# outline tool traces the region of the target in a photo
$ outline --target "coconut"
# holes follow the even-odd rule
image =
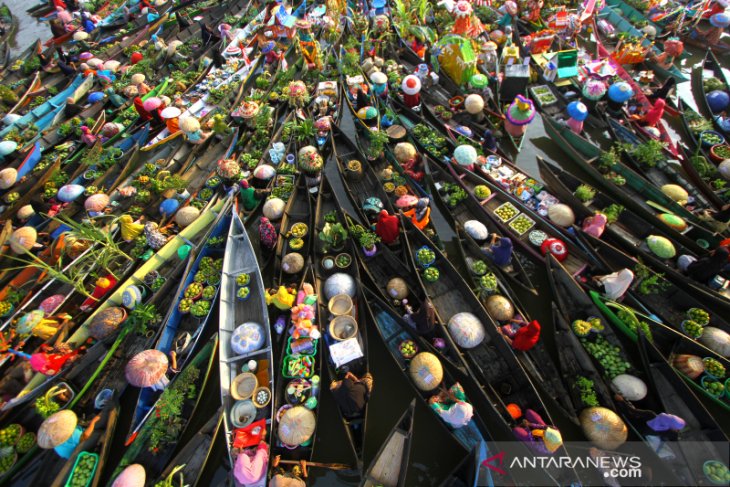
[[[510,321],[514,316],[515,312],[513,304],[506,298],[500,295],[493,295],[488,298],[485,308],[489,315],[494,319],[498,321]]]
[[[394,299],[400,300],[405,299],[408,295],[408,290],[407,283],[402,279],[397,277],[392,279],[387,283],[387,287],[386,287],[388,295]]]
[[[457,344],[461,347],[467,349],[476,347],[484,340],[486,333],[483,325],[476,316],[468,312],[462,312],[454,315],[450,318],[447,326],[449,333]]]
[[[443,377],[443,370],[442,365],[436,355],[428,352],[420,352],[412,359],[409,365],[409,374],[419,390],[426,392],[436,389],[442,381]]]
[[[197,118],[190,116],[192,117],[187,117],[183,119],[180,123],[180,129],[185,132],[190,133],[196,132],[200,130],[200,124]]]
[[[558,203],[548,207],[548,216],[551,221],[562,227],[569,228],[575,223],[575,216],[572,209],[568,206],[562,203]]]
[[[17,180],[18,172],[15,168],[6,168],[0,171],[0,189],[4,190],[8,189],[14,185]]]
[[[660,258],[665,259],[672,259],[676,254],[676,250],[672,242],[663,236],[651,235],[646,238],[647,245],[654,254]]]
[[[63,444],[72,436],[78,423],[78,419],[76,414],[72,410],[66,409],[53,414],[43,421],[37,433],[37,443],[40,448],[45,449],[51,449]]]
[[[175,215],[175,222],[182,228],[186,227],[198,218],[200,214],[200,210],[193,206],[187,206],[180,209]]]
[[[355,297],[358,288],[356,282],[350,274],[344,273],[335,273],[326,280],[324,286],[324,290],[325,298],[328,300],[337,295],[342,294],[346,294],[352,298]]]
[[[667,196],[674,201],[681,205],[686,205],[689,196],[687,191],[683,188],[675,184],[667,184],[662,186],[661,187],[661,191]]]
[[[692,379],[697,379],[704,373],[704,364],[701,357],[688,354],[678,354],[673,357],[672,365],[683,374]]]
[[[304,259],[301,254],[296,252],[292,252],[284,256],[282,260],[281,266],[283,271],[288,274],[295,274],[299,272],[303,269],[304,263]]]
[[[489,235],[489,232],[487,228],[482,222],[475,220],[470,220],[464,223],[464,229],[467,234],[475,240],[479,242],[487,239]]]
[[[119,476],[114,481],[111,487],[144,487],[146,480],[146,473],[144,467],[139,464],[132,464],[125,468]]]
[[[115,306],[104,309],[93,316],[89,325],[89,333],[95,340],[102,340],[116,332],[122,322],[126,319],[127,315],[125,308]]]
[[[630,401],[639,401],[645,398],[648,390],[646,385],[640,378],[627,374],[620,374],[612,379],[612,386],[625,398]]]
[[[472,115],[476,115],[482,113],[484,106],[484,101],[481,95],[475,94],[471,94],[466,97],[465,102],[465,107],[468,113]]]
[[[587,438],[599,448],[607,450],[614,450],[626,442],[628,434],[628,430],[626,425],[620,417],[612,410],[602,407],[590,407],[581,411],[579,418],[583,431]]]
[[[730,357],[730,335],[726,332],[718,328],[710,326],[704,327],[702,335],[698,341],[707,347],[726,358]]]
[[[279,220],[283,216],[284,210],[286,204],[282,199],[278,198],[271,198],[265,202],[263,209],[263,213],[265,217],[272,221]]]
[[[721,162],[718,167],[719,172],[723,178],[727,179],[725,180],[730,180],[730,159],[726,159]]]
[[[12,233],[9,239],[9,244],[12,251],[18,254],[22,254],[26,251],[30,251],[35,246],[37,239],[37,233],[34,227],[25,226],[17,229]]]
[[[675,215],[663,213],[657,217],[665,224],[678,232],[682,232],[687,229],[687,223],[680,217]]]
[[[414,145],[408,142],[400,142],[395,146],[394,150],[394,154],[397,161],[401,164],[403,164],[416,158],[417,154],[416,149]]]

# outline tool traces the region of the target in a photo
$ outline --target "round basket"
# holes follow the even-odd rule
[[[719,382],[717,379],[712,376],[708,375],[703,375],[701,379],[701,384],[705,392],[712,397],[718,399],[722,398],[725,394],[726,390],[724,389],[721,393],[716,395],[711,392],[705,387],[708,381],[714,381]]]
[[[715,480],[709,477],[709,468],[712,467],[721,466],[727,468],[727,466],[720,461],[714,460],[709,460],[703,463],[703,472],[708,480],[713,484],[718,485],[726,485],[729,483],[724,478],[721,480]]]
[[[707,366],[707,362],[715,359],[711,357],[706,357],[702,359],[705,374],[711,378],[722,382],[727,374],[727,370],[722,376],[718,376],[708,371]]]
[[[234,378],[231,384],[230,392],[232,397],[237,400],[246,400],[252,397],[254,391],[258,386],[258,382],[256,376],[249,372],[243,372]]]
[[[331,320],[329,326],[329,334],[337,341],[343,341],[355,337],[358,331],[358,325],[356,320],[352,316],[346,315],[338,316]]]
[[[271,391],[268,387],[262,386],[258,386],[253,392],[252,399],[255,407],[259,408],[263,408],[267,406],[271,401],[272,395]],[[268,396],[266,400],[260,403],[257,398],[260,392],[265,392]]]
[[[352,298],[346,294],[338,294],[330,299],[328,303],[328,309],[330,313],[334,316],[340,316],[351,315],[353,304]]]
[[[416,258],[416,263],[424,269],[425,269],[431,266],[435,261],[436,257],[434,251],[434,257],[428,262],[422,262],[417,259],[419,258]],[[421,246],[417,251],[415,255],[417,256],[418,255],[418,251],[423,250],[432,250],[430,247],[426,246]]]
[[[680,325],[681,326],[681,330],[689,337],[693,339],[696,339],[700,337],[702,333],[701,332],[698,334],[694,335],[689,333],[686,328],[685,326],[685,322],[688,320],[683,320]]]

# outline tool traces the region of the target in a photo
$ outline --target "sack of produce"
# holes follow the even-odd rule
[[[720,355],[727,358],[730,357],[730,334],[720,329],[710,326],[705,327],[702,335],[698,341]]]
[[[647,394],[647,386],[640,378],[627,374],[620,374],[613,378],[612,385],[623,397],[630,401],[638,401],[644,399]]]

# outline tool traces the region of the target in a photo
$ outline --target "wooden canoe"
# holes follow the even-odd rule
[[[406,480],[411,448],[414,422],[415,398],[401,417],[396,423],[365,473],[361,487],[403,487],[407,485]]]

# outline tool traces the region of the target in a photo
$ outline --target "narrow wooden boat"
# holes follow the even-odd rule
[[[514,402],[524,409],[528,407],[539,414],[548,423],[553,423],[532,381],[510,345],[506,342],[497,329],[497,325],[450,262],[445,258],[441,252],[431,246],[427,238],[407,220],[401,219],[403,225],[410,261],[413,268],[418,267],[417,252],[425,247],[430,249],[435,256],[435,261],[427,267],[437,269],[439,273],[438,280],[432,281],[417,273],[418,279],[433,304],[437,316],[441,324],[448,326],[454,316],[464,313],[470,313],[483,327],[485,334],[483,341],[470,348],[459,347],[470,372],[483,387],[484,392],[495,410],[492,414],[500,417],[504,422],[503,428],[509,428],[511,420],[502,405]],[[578,480],[577,474],[571,469],[563,469],[547,468],[546,473],[563,484]]]
[[[639,335],[643,335],[647,342],[652,345],[665,361],[671,362],[682,376],[700,396],[710,400],[719,405],[726,410],[726,419],[730,417],[730,403],[720,398],[714,396],[701,385],[701,376],[693,379],[681,371],[674,362],[678,355],[687,354],[717,360],[725,369],[730,369],[730,361],[703,344],[690,338],[684,334],[658,321],[639,310],[632,308],[625,304],[621,304],[608,300],[593,290],[588,292],[593,302],[608,320],[623,334],[635,343],[640,341]],[[645,324],[643,328],[637,328],[634,318]]]
[[[31,82],[22,96],[19,98],[17,103],[9,110],[7,114],[12,114],[16,112],[30,103],[30,94],[40,89],[43,85],[41,78],[40,72],[36,72]]]
[[[358,69],[358,74],[353,77],[346,76],[341,68],[343,63],[343,59],[345,55],[344,48],[341,47],[338,66],[340,67],[340,88],[343,92],[343,97],[346,101],[352,115],[357,129],[368,133],[371,129],[365,122],[357,116],[358,109],[357,106],[368,107],[377,107],[378,104],[373,95],[371,86],[369,81],[361,69]],[[348,80],[362,88],[362,92],[366,99],[359,101],[355,98],[357,94],[352,91],[358,89],[353,85],[352,90],[348,83]],[[380,116],[378,116],[377,121],[373,126],[373,130],[380,130]]]
[[[319,321],[323,326],[334,317],[328,308],[329,301],[325,295],[323,286],[329,274],[334,271],[343,272],[351,276],[358,285],[358,291],[353,300],[351,314],[358,324],[356,339],[362,353],[362,357],[345,362],[340,356],[330,352],[330,347],[343,348],[328,332],[323,339],[327,351],[326,364],[330,376],[334,381],[338,376],[337,371],[345,367],[357,377],[362,377],[369,372],[369,363],[367,334],[363,331],[368,329],[371,321],[365,312],[361,278],[355,256],[356,250],[352,239],[344,237],[340,244],[327,243],[327,231],[334,225],[339,225],[345,228],[346,224],[327,177],[323,175],[319,190],[313,230],[311,239],[316,239],[318,245],[314,257],[314,270],[316,277],[316,288],[318,299],[318,310]],[[367,404],[361,418],[346,418],[338,407],[349,441],[349,445],[361,471],[363,459],[364,443],[367,424]],[[349,258],[349,263],[343,268],[337,264],[337,258],[344,255]],[[332,260],[333,268],[327,269],[324,263],[326,257]]]
[[[705,50],[710,50],[717,56],[727,56],[730,52],[730,45],[726,42],[721,42],[717,44],[708,44],[705,39],[698,36],[696,29],[693,29],[688,32],[681,35],[681,39],[686,45],[696,47]]]
[[[597,369],[607,385],[617,374],[626,373],[645,380],[644,374],[635,366],[609,323],[604,323],[602,329],[596,332],[589,332],[588,337],[578,340],[580,344],[573,349],[574,354],[583,355],[583,361],[595,361],[598,365]],[[650,466],[655,475],[653,481],[680,481],[680,479],[690,482],[692,477],[687,465],[680,461],[661,459],[646,438],[650,435],[639,419],[631,415],[632,407],[658,414],[663,412],[663,407],[656,396],[648,395],[640,401],[630,401],[624,398],[616,402],[616,411],[633,431],[632,433],[646,443],[645,447],[638,446],[646,463],[641,467]],[[575,280],[555,258],[550,256],[548,260],[548,275],[553,294],[567,321],[573,323],[577,320],[587,321],[592,318],[599,317],[601,313]],[[607,347],[613,350],[611,357],[616,357],[620,365],[618,369],[603,356],[591,358],[586,343],[592,343],[597,347]],[[574,333],[572,324],[569,333]]]
[[[116,478],[126,466],[137,463],[141,464],[150,478],[157,478],[176,450],[178,442],[185,434],[190,421],[198,412],[198,408],[215,363],[218,351],[218,336],[216,332],[208,342],[170,382],[154,407],[162,414],[153,416],[143,425],[134,441],[125,452],[111,477]],[[165,411],[171,401],[176,401],[181,395],[183,399],[178,413]]]
[[[365,473],[361,487],[402,487],[407,485],[406,480],[411,450],[414,421],[415,398],[401,417],[396,423],[388,437],[383,444]]]
[[[212,451],[220,434],[223,420],[223,411],[220,407],[190,440],[179,451],[159,476],[158,483],[169,478],[173,482],[179,478],[186,485],[192,487],[199,485],[201,475],[211,458]]]
[[[304,269],[296,273],[284,268],[282,264],[285,256],[292,252],[298,253],[304,257],[305,261],[311,253],[313,242],[314,212],[312,206],[312,197],[309,192],[303,175],[298,175],[293,191],[285,207],[279,228],[279,236],[275,253],[275,287],[299,281],[298,276],[302,275]],[[300,248],[297,243],[292,244],[293,237],[302,239]],[[298,238],[295,234],[303,230],[305,234]],[[309,284],[314,285],[314,281]]]
[[[469,454],[446,479],[440,485],[440,487],[460,487],[464,486],[471,487],[483,486],[486,485],[492,487],[494,483],[491,470],[482,466],[489,456],[487,447],[487,443],[482,441],[472,449]]]
[[[201,282],[198,278],[198,272],[202,270],[201,266],[204,261],[207,269],[213,264],[214,259],[220,259],[221,265],[224,254],[222,246],[212,247],[205,244],[195,258],[190,261],[183,278],[177,288],[175,301],[168,311],[161,329],[161,333],[154,348],[168,356],[172,350],[176,353],[177,365],[180,370],[195,352],[198,343],[205,330],[218,295],[219,278],[217,284],[211,279],[209,286],[214,286],[213,296],[208,297],[207,292],[203,298],[210,304],[209,312],[202,316],[194,316],[188,312],[182,312],[179,307],[181,301],[185,298],[187,287],[194,282]],[[149,388],[141,388],[130,426],[127,444],[132,442],[153,411],[153,407],[161,393]],[[209,230],[203,237],[204,243],[211,239],[225,239],[230,228],[232,199],[228,198]]]
[[[719,81],[722,85],[722,90],[727,93],[730,92],[730,85],[727,78],[722,70],[722,66],[712,51],[708,49],[702,64],[695,67],[692,74],[692,87],[695,94],[695,98],[699,103],[700,110],[704,111],[704,115],[711,118],[716,130],[726,138],[730,138],[730,131],[723,129],[718,120],[718,114],[713,113],[707,100],[708,91],[705,90],[705,79],[713,78]]]
[[[249,361],[255,360],[258,382],[261,387],[267,387],[270,393],[274,388],[273,352],[267,305],[265,298],[266,291],[256,257],[244,225],[236,211],[234,211],[226,248],[220,294],[220,364],[221,398],[224,412],[225,441],[228,451],[230,465],[234,465],[239,452],[234,446],[237,429],[233,424],[232,417],[237,400],[231,395],[231,386],[234,378],[239,375]],[[245,323],[254,323],[260,325],[263,338],[261,346],[245,355],[236,355],[231,346],[231,339],[236,328]],[[267,437],[270,437],[273,419],[273,400],[268,405],[257,409],[255,421],[260,421],[260,428],[267,429]],[[244,300],[237,298],[236,277],[242,274],[250,274],[249,297]]]
[[[478,221],[485,225],[490,233],[502,234],[502,230],[486,213],[476,199],[468,196],[460,201],[453,205],[448,193],[460,186],[452,174],[434,164],[427,163],[425,166],[431,192],[439,205],[440,203],[444,215],[452,218],[449,222],[454,229],[458,226],[463,227],[466,222],[473,220]],[[531,256],[520,247],[515,247],[511,264],[501,269],[510,280],[511,284],[535,293],[531,270],[536,270]]]
[[[602,150],[584,138],[575,134],[566,126],[561,124],[551,117],[542,116],[547,135],[565,152],[592,178],[594,183],[629,209],[642,217],[645,221],[654,221],[656,213],[669,213],[677,215],[691,225],[691,230],[686,234],[695,240],[701,239],[713,246],[719,244],[721,238],[709,229],[700,218],[675,202],[641,176],[627,167],[619,161],[602,161]],[[703,248],[695,241],[694,248]]]

